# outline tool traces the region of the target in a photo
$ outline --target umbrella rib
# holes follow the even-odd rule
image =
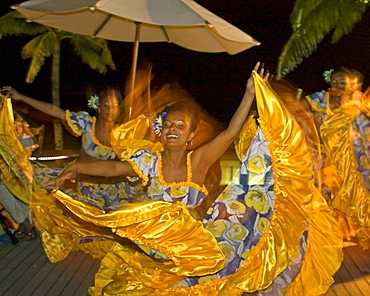
[[[167,40],[167,43],[171,43],[171,42],[165,29],[164,26],[160,26],[160,27],[162,30]]]
[[[106,24],[110,19],[112,16],[112,14],[109,14],[100,25],[97,29],[92,36],[95,37],[98,35],[101,30]]]

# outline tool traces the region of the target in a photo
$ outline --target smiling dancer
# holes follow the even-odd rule
[[[304,134],[266,81],[268,77],[263,69],[259,71],[263,79],[255,72],[260,68],[257,63],[254,74],[248,81],[246,91],[242,101],[227,129],[211,141],[190,152],[186,148],[193,138],[196,122],[192,111],[177,103],[163,111],[157,121],[157,127],[160,131],[163,151],[154,153],[142,150],[123,162],[100,162],[70,165],[53,183],[57,188],[66,180],[74,181],[79,174],[114,176],[123,175],[141,179],[152,201],[128,205],[107,214],[73,199],[58,190],[53,195],[79,218],[98,227],[110,228],[114,234],[130,240],[140,247],[141,251],[115,242],[103,260],[95,279],[95,287],[90,288],[89,295],[241,295],[245,292],[257,292],[262,295],[323,295],[332,282],[332,276],[340,266],[342,258],[339,228],[323,197],[314,185],[309,149],[306,145]],[[241,165],[241,185],[231,184],[211,205],[202,224],[191,217],[199,218],[194,210],[205,198],[207,193],[203,185],[208,168],[220,157],[239,134],[248,114],[256,92],[260,126]]]

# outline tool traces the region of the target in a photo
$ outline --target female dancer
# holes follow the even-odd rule
[[[248,81],[245,95],[228,128],[214,139],[191,152],[187,152],[187,143],[193,139],[196,124],[191,112],[182,105],[175,104],[162,113],[161,141],[165,150],[153,154],[143,150],[138,152],[128,160],[120,162],[77,163],[66,168],[60,176],[50,183],[57,187],[67,180],[75,180],[78,174],[139,177],[148,188],[148,193],[152,201],[129,205],[107,214],[70,198],[57,190],[53,195],[78,217],[99,227],[110,228],[116,235],[127,238],[139,245],[142,251],[115,243],[102,261],[91,295],[240,295],[244,292],[256,292],[268,295],[322,295],[332,282],[331,277],[340,265],[341,259],[340,245],[341,241],[336,224],[323,198],[313,185],[310,156],[303,133],[265,82],[269,78],[261,69],[260,74],[264,81],[255,73]],[[213,202],[201,224],[190,215],[198,218],[193,209],[207,196],[203,185],[208,168],[217,160],[238,135],[247,117],[256,91],[261,128],[254,138],[241,167],[241,185],[231,185]],[[259,69],[259,62],[254,69]]]
[[[80,163],[89,162],[99,160],[111,160],[116,159],[116,155],[111,145],[110,136],[114,128],[117,127],[117,121],[120,114],[120,106],[122,102],[121,94],[116,90],[109,88],[101,93],[90,98],[88,106],[96,111],[98,116],[91,116],[87,111],[73,112],[67,110],[63,110],[49,103],[33,99],[21,94],[11,87],[6,86],[1,90],[7,92],[7,96],[18,101],[22,101],[44,113],[61,120],[70,132],[75,136],[81,136],[81,152],[76,161]],[[75,191],[70,188],[63,189],[69,194],[105,211],[110,211],[118,208],[125,203],[142,200],[142,188],[133,184],[129,184],[126,178],[121,177],[115,178],[94,178],[87,176],[83,176],[78,183],[78,187]],[[43,164],[33,161],[35,176],[40,185],[46,183],[49,179],[59,175],[62,169],[56,168],[51,168]]]
[[[335,210],[335,214],[342,228],[343,234],[346,240],[356,237],[359,243],[365,248],[370,248],[370,218],[368,209],[370,197],[370,187],[369,178],[370,172],[369,139],[368,135],[370,127],[369,115],[370,111],[368,99],[361,91],[364,78],[362,74],[356,70],[343,67],[335,71],[326,71],[326,79],[330,86],[330,90],[316,93],[306,97],[311,106],[320,134],[326,159],[322,167],[323,182],[325,191],[324,192],[328,202]]]

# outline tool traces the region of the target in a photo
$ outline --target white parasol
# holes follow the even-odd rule
[[[130,42],[134,42],[134,49],[131,73],[131,94],[133,90],[137,65],[139,42],[163,42],[174,43],[187,49],[202,52],[226,52],[230,54],[237,54],[260,43],[244,32],[209,11],[192,0],[64,0],[31,0],[12,6],[29,20],[55,28],[83,35],[98,37],[110,40]]]

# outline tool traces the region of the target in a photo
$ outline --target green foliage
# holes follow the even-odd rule
[[[5,36],[12,35],[36,35],[44,33],[50,30],[46,26],[32,22],[27,22],[24,16],[22,16],[19,12],[15,11],[7,14],[1,17],[0,18],[0,39]]]
[[[26,44],[22,50],[22,58],[26,59],[30,58],[31,60],[25,82],[32,83],[44,64],[46,58],[52,55],[55,44],[61,44],[54,42],[57,37],[60,40],[67,39],[74,47],[75,53],[81,57],[82,61],[93,69],[98,71],[102,74],[106,74],[108,68],[116,70],[108,44],[105,39],[89,37],[51,28],[47,26],[32,22],[28,22],[19,12],[15,11],[7,14],[0,18],[0,40],[3,36],[14,35],[18,36],[22,35],[27,36],[38,35]]]
[[[74,34],[70,33],[70,42],[74,45],[74,49],[77,55],[79,55],[84,63],[89,65],[93,69],[99,71],[99,73],[104,74],[107,72],[107,66],[108,66],[115,71],[115,65],[113,61],[111,53],[109,49],[107,41],[104,39],[98,38],[94,38],[82,35]]]
[[[317,49],[317,45],[323,40],[326,34],[333,31],[332,39],[332,43],[336,42],[344,35],[350,33],[356,23],[361,20],[368,4],[363,1],[349,0],[296,0],[291,16],[291,20],[293,32],[283,49],[279,57],[277,73],[277,79],[280,79],[292,71],[302,62],[304,57],[308,57]]]
[[[22,52],[22,58],[26,59],[31,58],[31,60],[27,75],[26,76],[26,83],[32,83],[39,72],[45,61],[45,58],[52,56],[54,45],[54,41],[57,35],[51,31],[44,34],[38,36],[30,41],[23,47]]]
[[[56,29],[43,25],[28,21],[19,13],[15,11],[5,15],[0,18],[0,40],[3,36],[12,35],[36,36],[25,45],[22,50],[22,58],[31,60],[25,82],[32,83],[44,64],[45,58],[50,57],[53,59],[51,81],[53,90],[52,95],[53,103],[60,108],[59,89],[59,76],[55,73],[59,73],[60,61],[60,48],[62,40],[69,40],[74,47],[75,53],[81,57],[83,62],[103,74],[107,72],[107,68],[116,69],[106,40],[102,39],[79,35]],[[54,123],[55,139],[55,149],[63,149],[62,129],[60,123]]]

